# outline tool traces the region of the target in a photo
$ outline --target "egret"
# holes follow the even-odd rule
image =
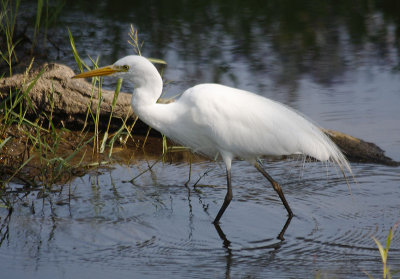
[[[351,174],[351,168],[346,158],[338,148],[315,124],[299,113],[283,104],[250,92],[218,84],[200,84],[188,89],[174,102],[166,104],[157,103],[163,88],[163,81],[155,66],[143,56],[130,55],[119,60],[112,65],[85,72],[74,76],[73,78],[81,78],[112,75],[133,82],[134,88],[131,100],[131,105],[136,115],[144,122],[176,142],[190,148],[193,152],[201,154],[212,159],[218,156],[222,159],[226,166],[227,190],[224,201],[214,220],[217,225],[232,199],[231,172],[231,166],[233,158],[239,158],[249,161],[269,181],[281,200],[288,213],[288,218],[292,217],[293,213],[284,195],[280,184],[271,177],[257,161],[262,155],[275,156],[300,154],[314,158],[320,161],[330,161],[336,164],[343,172],[347,169]]]

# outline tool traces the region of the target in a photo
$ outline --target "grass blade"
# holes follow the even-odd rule
[[[69,37],[70,43],[73,53],[73,55],[78,66],[80,70],[80,72],[83,72],[83,64],[82,60],[79,55],[76,48],[75,44],[74,39],[71,32],[69,28],[67,28],[68,30]]]
[[[380,255],[383,263],[387,262],[386,261],[385,254],[385,250],[380,242],[374,237],[372,237],[376,244],[379,250]]]
[[[104,153],[105,147],[107,140],[108,136],[108,132],[106,131],[103,136],[102,142],[100,148],[100,153]]]
[[[9,177],[5,184],[8,184],[17,174],[18,173],[22,170],[22,168],[30,162],[34,157],[34,155],[30,157],[24,162],[24,163],[20,165],[18,169],[10,176],[12,177]]]
[[[6,143],[12,138],[10,136],[8,137],[1,142],[0,145],[0,151]]]
[[[161,59],[153,58],[147,58],[149,61],[155,64],[158,64],[167,65],[167,62]]]

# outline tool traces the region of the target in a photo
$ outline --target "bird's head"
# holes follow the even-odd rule
[[[71,78],[83,78],[99,76],[113,76],[130,80],[135,84],[140,84],[148,78],[150,77],[159,76],[158,72],[154,65],[149,61],[156,60],[154,59],[148,59],[142,56],[132,55],[120,59],[114,63],[114,64],[96,69],[78,74]]]

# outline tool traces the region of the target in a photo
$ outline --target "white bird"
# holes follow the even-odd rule
[[[241,90],[218,84],[200,84],[188,89],[174,102],[167,104],[156,103],[162,93],[163,85],[162,79],[154,65],[146,57],[132,55],[123,58],[111,65],[76,75],[72,78],[80,78],[110,75],[121,77],[134,83],[134,89],[131,104],[136,115],[144,122],[176,142],[212,159],[219,155],[225,163],[227,178],[227,191],[224,202],[214,220],[214,224],[218,224],[221,217],[232,199],[231,174],[231,161],[236,157],[249,161],[267,178],[279,196],[287,211],[290,219],[293,214],[279,184],[260,166],[257,159],[263,155],[276,156],[298,154],[311,157],[321,161],[332,161],[343,171],[348,170],[351,174],[351,168],[345,157],[335,144],[314,124],[302,115],[287,106],[280,103],[247,91]]]

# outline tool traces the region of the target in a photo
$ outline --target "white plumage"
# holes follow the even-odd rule
[[[135,88],[132,97],[132,108],[141,120],[173,140],[213,159],[218,153],[226,163],[228,190],[225,201],[214,221],[218,223],[220,218],[227,207],[232,197],[230,178],[231,161],[236,157],[247,160],[255,165],[258,170],[270,181],[280,196],[291,218],[292,212],[284,197],[280,186],[260,167],[256,161],[261,155],[280,155],[303,154],[322,161],[331,161],[335,163],[343,170],[347,170],[351,173],[350,167],[346,159],[337,147],[316,125],[294,110],[280,103],[249,92],[217,84],[200,84],[186,90],[175,102],[167,104],[160,104],[156,103],[162,92],[163,82],[154,65],[145,58],[140,56],[128,56],[119,60],[113,65],[78,75],[74,77],[84,77],[113,74],[133,82]]]

